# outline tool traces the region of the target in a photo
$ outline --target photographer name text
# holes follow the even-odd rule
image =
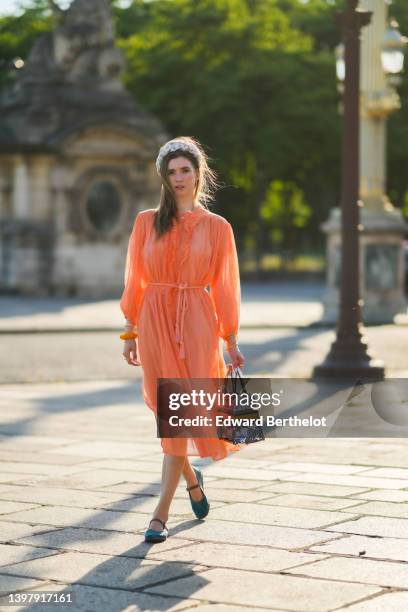
[[[230,426],[239,426],[250,427],[255,426],[278,427],[327,427],[326,417],[316,417],[310,416],[301,418],[297,416],[283,417],[277,417],[274,415],[261,415],[254,417],[250,416],[245,418],[232,416],[218,415],[214,418],[207,416],[199,415],[192,418],[180,417],[176,415],[172,415],[168,421],[170,426],[175,427],[195,427]]]

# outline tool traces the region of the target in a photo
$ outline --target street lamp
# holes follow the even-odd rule
[[[391,0],[360,0],[359,8],[372,14],[369,27],[364,28],[361,38],[361,68],[359,72],[359,131],[359,215],[361,226],[359,234],[360,296],[362,300],[362,316],[366,323],[392,323],[397,313],[406,312],[407,304],[403,283],[404,265],[402,241],[408,227],[400,210],[393,205],[386,193],[386,124],[389,116],[401,108],[401,100],[396,87],[400,82],[400,73],[404,65],[403,51],[407,40],[399,31],[397,22],[388,18],[388,6]],[[337,206],[330,209],[329,218],[321,226],[327,237],[327,290],[325,295],[323,319],[327,322],[337,321],[339,314],[339,270],[341,250],[341,207]],[[336,49],[337,90],[340,94],[339,113],[344,114],[344,86],[346,77],[345,44],[346,37],[343,32],[343,41]]]
[[[378,380],[384,378],[384,368],[382,363],[374,361],[368,353],[368,347],[362,333],[361,308],[359,273],[359,232],[363,231],[360,222],[359,179],[360,77],[360,43],[361,29],[370,23],[372,12],[356,8],[359,0],[347,0],[347,6],[344,12],[338,13],[337,17],[341,24],[344,42],[344,53],[340,50],[338,56],[338,74],[344,74],[342,149],[341,220],[341,258],[340,309],[335,339],[325,360],[314,368],[313,378],[353,378],[369,380]],[[344,55],[344,71],[341,62]]]
[[[344,52],[345,50],[343,41],[335,48],[336,64],[336,72],[337,78],[339,82],[343,82],[345,78],[345,69]]]
[[[398,28],[398,22],[394,19],[392,19],[389,27],[385,34],[383,46],[381,54],[382,65],[385,73],[389,75],[397,75],[403,71],[404,63],[404,48],[408,39],[406,37],[402,36]]]
[[[404,66],[404,54],[405,46],[408,41],[407,37],[403,36],[399,30],[399,24],[395,19],[391,19],[388,30],[385,33],[381,53],[381,62],[384,72],[388,77],[390,84],[394,85],[398,85],[400,81],[399,74],[402,73]],[[335,49],[336,65],[336,74],[340,87],[340,91],[343,91],[343,85],[345,78],[345,58],[344,60],[345,48],[344,43],[340,42]]]

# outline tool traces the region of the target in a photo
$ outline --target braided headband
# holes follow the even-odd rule
[[[190,153],[196,158],[199,164],[201,154],[199,150],[196,146],[191,143],[185,141],[179,140],[172,140],[167,143],[160,148],[159,153],[156,160],[156,164],[157,172],[160,173],[160,169],[163,158],[169,153],[177,150],[181,150],[186,151]]]

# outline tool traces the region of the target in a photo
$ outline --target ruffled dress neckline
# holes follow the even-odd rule
[[[204,212],[204,208],[200,205],[196,205],[193,209],[185,211],[184,213],[180,214],[176,217],[180,220],[182,220],[188,217],[194,217],[200,214],[200,213]]]
[[[206,209],[201,205],[197,205],[191,210],[184,212],[181,216],[177,218],[171,230],[165,235],[168,242],[168,257],[175,269],[181,271],[186,261],[189,257],[192,238],[194,229],[206,213]]]
[[[205,213],[205,209],[200,204],[193,209],[187,211],[177,218],[176,226],[189,233],[190,233]]]

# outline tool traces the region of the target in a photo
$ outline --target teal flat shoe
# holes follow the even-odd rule
[[[202,519],[208,515],[210,507],[209,503],[205,494],[203,490],[203,477],[201,471],[197,468],[193,467],[198,483],[198,484],[185,488],[189,493],[190,500],[193,512],[198,519]],[[200,488],[203,495],[203,498],[199,501],[194,501],[191,496],[190,491],[196,488]]]
[[[153,521],[157,521],[161,523],[164,528],[160,531],[148,528],[145,532],[145,542],[152,543],[157,543],[162,542],[166,540],[168,535],[168,530],[164,522],[157,518],[154,518],[150,521],[149,526]]]

